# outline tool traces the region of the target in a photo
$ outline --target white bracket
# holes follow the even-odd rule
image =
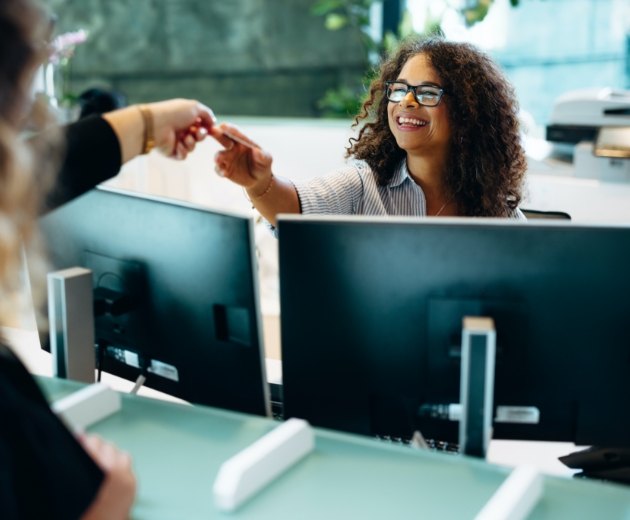
[[[314,432],[310,425],[305,420],[292,418],[282,424],[222,464],[214,483],[213,491],[215,503],[218,508],[225,511],[231,511],[237,508],[244,502],[309,453],[314,449]]]
[[[113,390],[103,383],[97,383],[86,387],[63,398],[54,402],[51,406],[52,409],[71,430],[77,432],[81,432],[97,422],[102,420],[115,413],[121,409],[121,398],[119,393]]]
[[[513,470],[509,476],[477,515],[474,520],[521,520],[526,518],[537,504],[543,494],[543,476],[535,469],[528,466],[520,466]]]

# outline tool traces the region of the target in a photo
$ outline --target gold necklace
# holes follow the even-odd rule
[[[439,216],[448,204],[450,204],[450,200],[447,200],[441,207],[433,216]]]

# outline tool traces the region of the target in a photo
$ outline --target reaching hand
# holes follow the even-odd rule
[[[255,195],[263,192],[270,180],[272,175],[271,167],[272,163],[272,156],[264,151],[233,125],[224,123],[213,126],[210,130],[211,135],[226,148],[215,155],[215,171],[220,175],[242,186]]]
[[[131,466],[131,459],[128,454],[119,450],[112,444],[95,435],[78,437],[84,448],[105,474],[104,480],[95,499],[82,517],[82,520],[123,520],[128,518],[136,494],[136,481]]]
[[[146,151],[147,138],[153,137],[153,144],[166,156],[180,159],[184,159],[195,147],[197,143],[205,138],[216,121],[214,115],[210,109],[197,101],[184,99],[175,99],[147,104],[141,106],[135,105],[103,114],[103,118],[112,126],[121,145],[121,157],[123,164]]]
[[[183,99],[171,100],[153,103],[147,105],[153,116],[156,147],[166,156],[183,159],[195,148],[196,144],[204,139],[215,123],[216,119],[211,109],[196,101]]]

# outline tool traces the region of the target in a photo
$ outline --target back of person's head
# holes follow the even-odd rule
[[[33,77],[38,67],[48,55],[53,22],[51,17],[35,0],[1,0],[0,8],[0,120],[17,125],[22,118],[30,91],[30,85]]]
[[[78,101],[81,108],[80,112],[79,119],[95,114],[99,115],[114,110],[125,107],[127,104],[125,96],[118,91],[99,88],[91,88],[79,94]]]
[[[44,102],[36,103],[33,99],[32,84],[36,71],[48,56],[50,39],[52,32],[52,17],[34,0],[0,0],[0,324],[5,318],[6,307],[14,302],[13,293],[19,288],[21,261],[20,253],[22,244],[29,245],[28,239],[32,237],[35,217],[48,176],[42,174],[42,168],[52,168],[50,157],[54,138],[39,141],[39,146],[32,145],[20,135],[26,126],[35,131],[53,120]],[[36,161],[38,170],[38,183],[33,182]],[[37,161],[38,156],[47,155],[47,161]]]

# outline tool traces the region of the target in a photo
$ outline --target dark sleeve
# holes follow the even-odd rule
[[[94,499],[103,480],[102,472],[73,436],[50,409],[46,400],[36,383],[24,367],[6,347],[0,345],[0,515],[5,520],[14,519],[76,519],[82,515]]]
[[[96,115],[87,117],[67,126],[65,130],[66,138],[66,150],[55,186],[51,191],[46,199],[44,211],[51,210],[88,191],[100,183],[114,176],[121,170],[121,149],[117,136],[107,121],[101,117]]]

